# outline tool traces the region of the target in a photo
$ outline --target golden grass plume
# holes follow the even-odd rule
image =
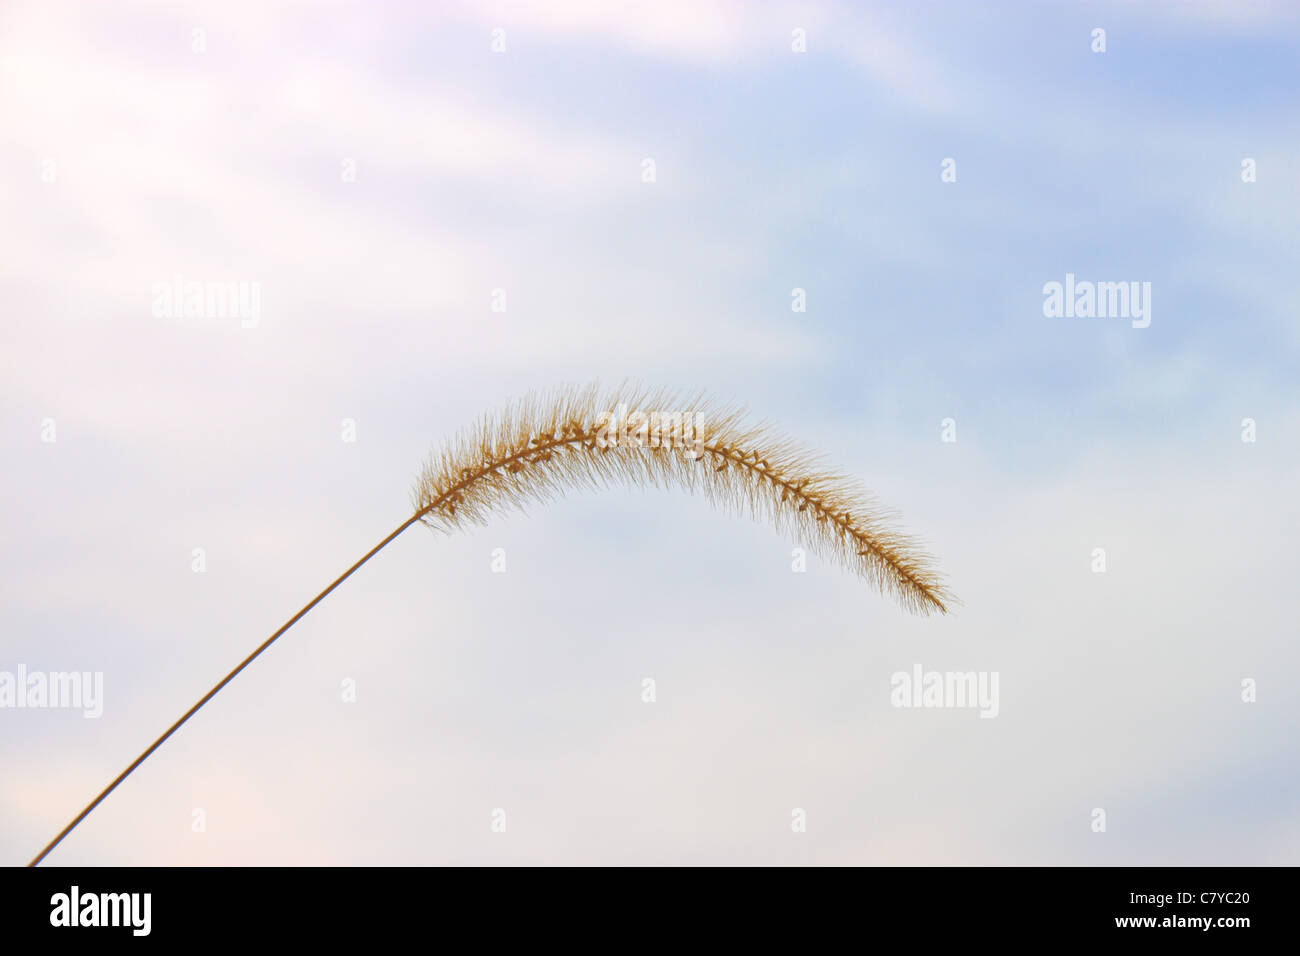
[[[443,530],[485,521],[496,511],[551,498],[572,489],[617,484],[682,488],[702,492],[717,505],[767,518],[829,558],[858,573],[910,611],[946,613],[954,600],[923,550],[910,537],[892,527],[889,517],[850,479],[825,471],[798,443],[775,436],[765,426],[747,424],[740,410],[716,406],[702,397],[624,385],[605,393],[597,386],[530,396],[461,434],[426,463],[414,488],[414,513],[344,571],[233,668],[92,799],[27,865],[36,867],[64,838],[200,709],[322,600],[410,526],[418,522]]]
[[[858,574],[911,613],[947,612],[954,600],[928,556],[913,538],[893,527],[892,518],[851,479],[828,471],[798,442],[775,435],[767,426],[747,423],[740,409],[715,405],[702,395],[625,385],[605,391],[594,385],[530,395],[461,433],[426,462],[412,491],[416,517],[429,527],[446,531],[468,524],[484,524],[496,512],[559,496],[570,490],[614,485],[672,487],[700,493],[725,509],[764,518],[820,554]]]

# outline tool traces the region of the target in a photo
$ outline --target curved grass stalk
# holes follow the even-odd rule
[[[217,683],[90,802],[27,866],[36,866],[125,779],[218,692],[326,596],[400,534],[418,521],[443,532],[488,520],[495,512],[561,495],[570,490],[614,484],[681,488],[704,493],[714,504],[771,519],[777,527],[806,541],[819,553],[857,573],[912,613],[946,613],[954,599],[916,541],[891,526],[889,518],[852,480],[826,471],[796,442],[773,436],[766,427],[746,424],[739,410],[715,407],[697,395],[684,400],[670,392],[623,386],[605,394],[595,386],[525,399],[465,432],[425,463],[413,490],[414,513],[318,594]]]

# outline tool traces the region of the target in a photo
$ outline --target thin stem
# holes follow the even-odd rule
[[[29,862],[28,867],[36,866],[87,816],[121,783],[175,732],[247,666],[316,605],[371,558],[419,519],[423,512],[416,512],[337,578],[253,651],[177,720],[106,787],[51,841]]]

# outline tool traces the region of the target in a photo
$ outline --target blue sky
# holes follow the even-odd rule
[[[877,492],[931,548],[964,604],[947,618],[913,620],[831,565],[791,572],[791,541],[677,493],[579,495],[453,538],[413,529],[317,609],[142,768],[50,858],[50,863],[1290,863],[1298,859],[1294,598],[1300,339],[1293,286],[1300,203],[1300,20],[1288,4],[565,3],[390,4],[9,4],[0,15],[0,307],[0,428],[9,492],[0,508],[0,669],[102,670],[105,715],[0,709],[0,860],[23,862],[172,719],[311,595],[404,518],[419,461],[448,434],[530,388],[627,378],[712,392],[801,437]],[[1001,673],[1000,716],[891,709],[888,678],[915,665]],[[1152,283],[1152,321],[1044,317],[1042,286],[1066,277]],[[260,322],[152,315],[156,283],[187,280],[260,282]],[[576,586],[591,597],[579,614],[559,596]],[[791,808],[808,811],[808,832],[790,832]],[[1258,680],[1258,701],[1240,701],[1241,680]],[[340,681],[356,680],[357,703],[340,702]],[[499,806],[511,820],[504,835],[487,826]]]

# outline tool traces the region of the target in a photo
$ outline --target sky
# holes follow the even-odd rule
[[[0,706],[0,864],[24,864],[176,717],[308,599],[410,514],[410,491],[423,458],[479,415],[537,388],[627,380],[709,392],[804,442],[871,489],[932,552],[961,602],[948,616],[913,617],[834,564],[794,554],[806,544],[677,492],[616,490],[572,496],[452,537],[413,527],[332,594],[150,758],[49,856],[47,865],[693,865],[1295,865],[1300,859],[1296,610],[1300,335],[1294,287],[1300,238],[1300,10],[1288,3],[544,3],[13,3],[0,11],[0,674],[100,674],[101,709]],[[896,707],[895,675],[922,672],[997,674],[996,717],[962,706]],[[1046,287],[1068,279],[1146,288],[1147,319],[1046,315]],[[242,317],[167,308],[176,283],[241,283],[249,307]]]

